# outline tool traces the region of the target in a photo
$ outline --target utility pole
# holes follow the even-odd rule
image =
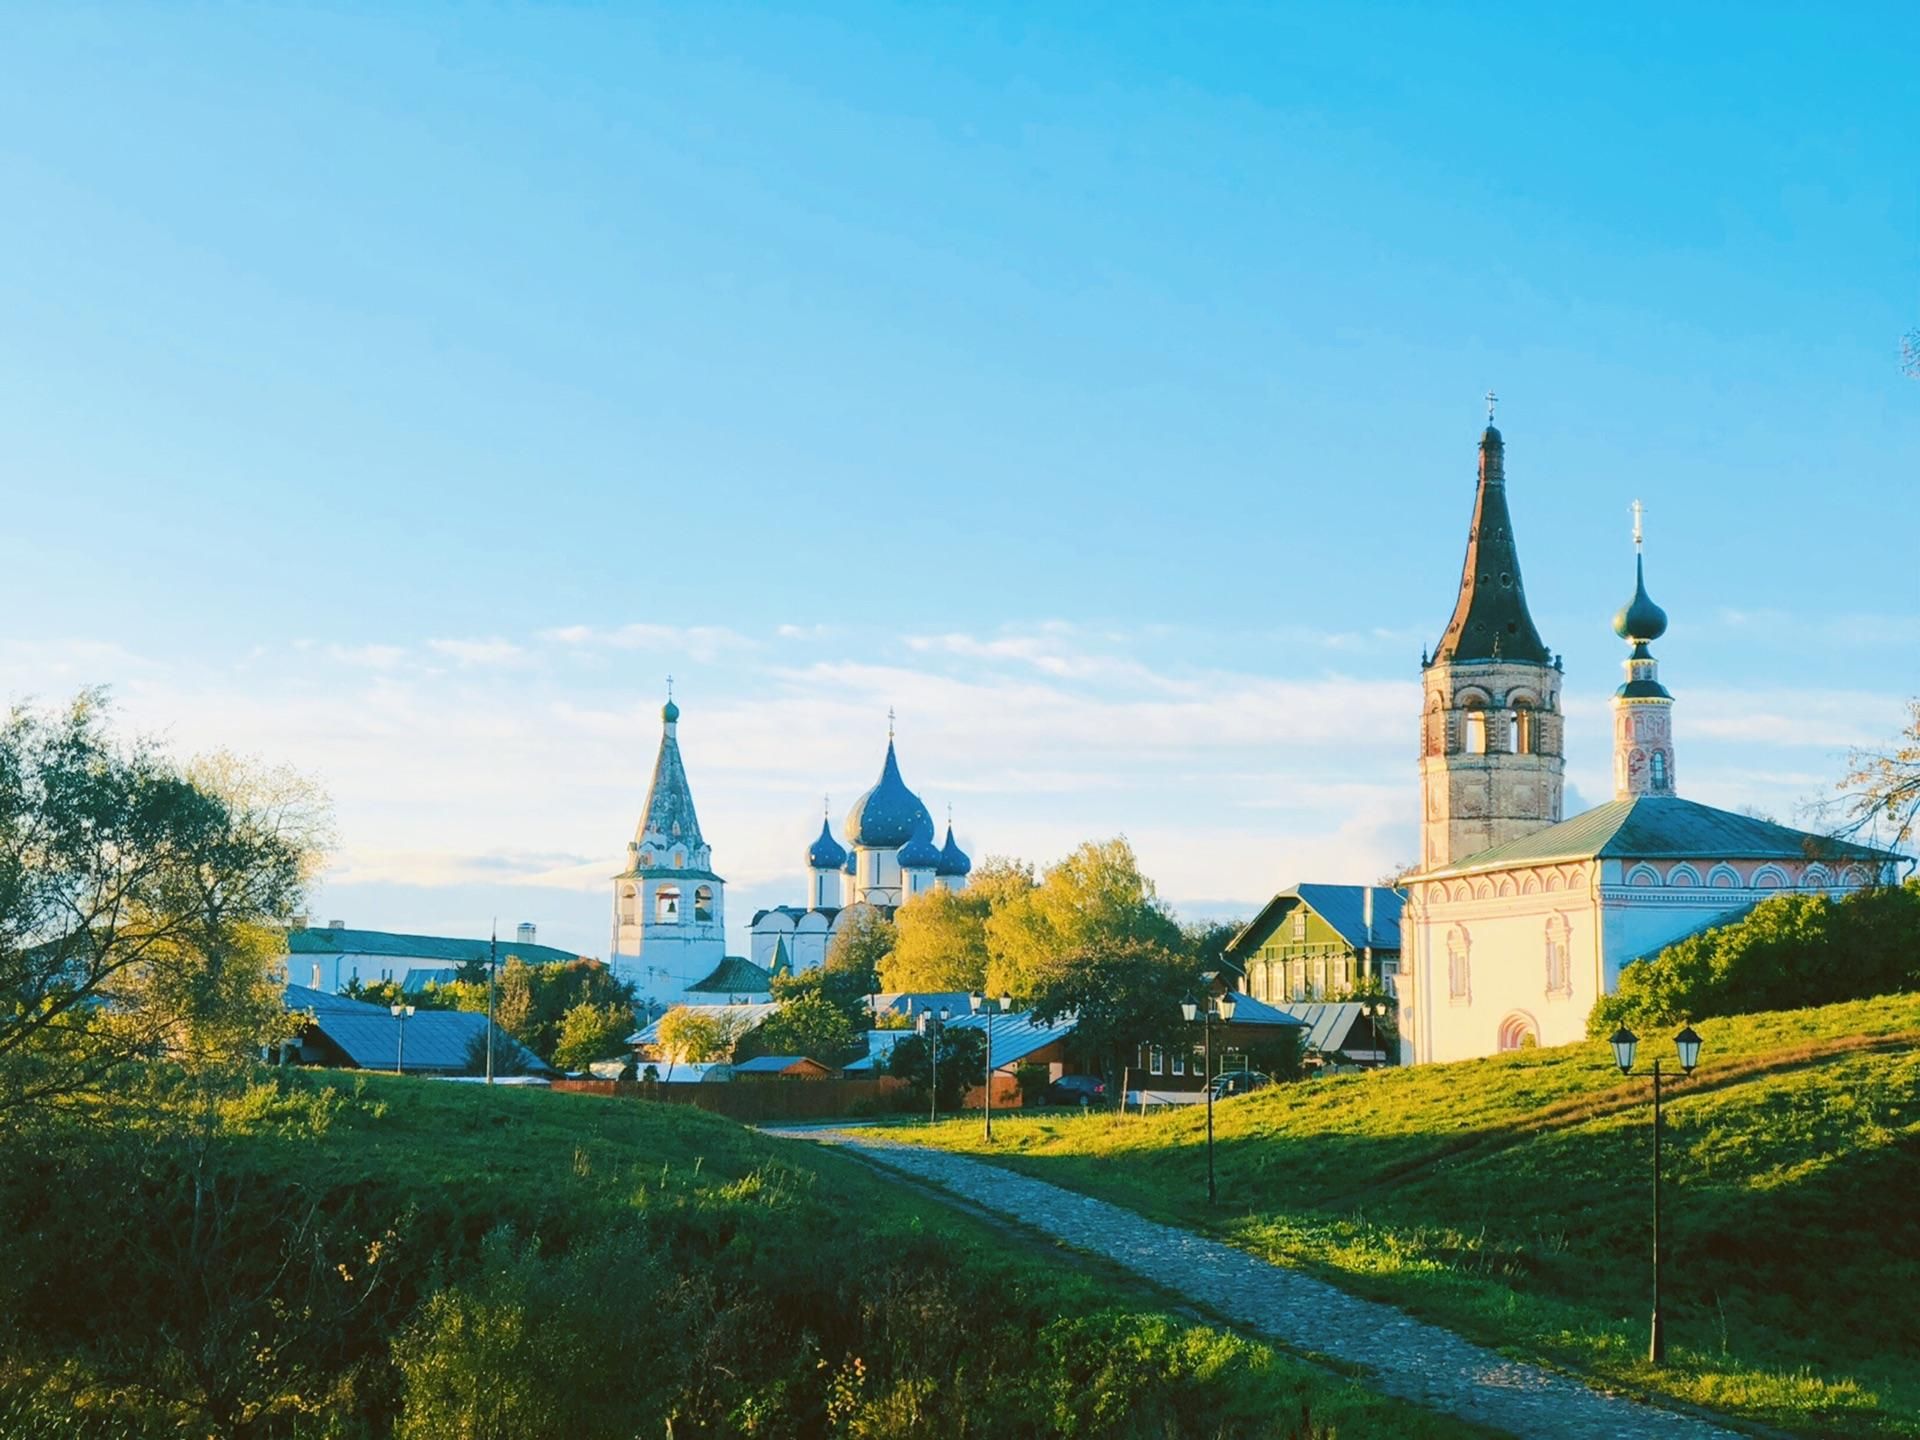
[[[495,981],[497,966],[497,917],[495,917],[490,942],[489,960],[486,1053],[486,1085],[494,1085],[494,1037]]]

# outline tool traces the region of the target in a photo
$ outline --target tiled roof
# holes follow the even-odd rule
[[[1589,858],[1847,860],[1882,862],[1895,858],[1888,852],[1787,827],[1766,820],[1671,796],[1642,796],[1604,803],[1561,823],[1421,874],[1425,878],[1510,868],[1525,865]]]
[[[288,931],[288,954],[299,956],[362,954],[454,963],[483,962],[489,957],[490,939],[464,939],[356,929],[307,927]],[[585,957],[553,947],[502,939],[497,943],[500,963],[515,955],[530,964],[566,962]]]

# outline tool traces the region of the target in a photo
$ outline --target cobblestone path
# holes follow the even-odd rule
[[[1385,1304],[1356,1297],[1305,1273],[1272,1264],[1235,1247],[1144,1218],[1120,1207],[975,1160],[850,1130],[770,1128],[768,1132],[844,1147],[1089,1253],[1095,1253],[1295,1351],[1308,1351],[1367,1368],[1369,1384],[1377,1390],[1523,1437],[1564,1437],[1568,1440],[1697,1440],[1738,1434],[1700,1419],[1590,1389],[1577,1380],[1504,1356]]]

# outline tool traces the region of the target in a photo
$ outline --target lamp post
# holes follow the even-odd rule
[[[985,1075],[985,1142],[992,1143],[992,1085],[993,1067],[992,1058],[993,1018],[995,1014],[1010,1013],[1012,1004],[1010,994],[1003,993],[997,1001],[985,998],[976,990],[969,995],[970,1010],[983,1017],[986,1040]]]
[[[408,1004],[392,1004],[389,1009],[398,1022],[398,1037],[396,1057],[396,1074],[403,1073],[404,1047],[404,1027],[406,1020],[415,1013],[415,1007]]]
[[[1652,1217],[1653,1232],[1652,1305],[1649,1352],[1650,1364],[1665,1364],[1665,1348],[1661,1296],[1662,1225],[1661,1216],[1661,1157],[1662,1103],[1660,1059],[1656,1057],[1652,1069],[1653,1091],[1653,1141],[1652,1145],[1653,1197]],[[1685,1075],[1690,1075],[1697,1064],[1702,1040],[1689,1024],[1675,1038],[1677,1057]],[[1622,1025],[1610,1038],[1616,1062],[1624,1075],[1632,1072],[1638,1037]]]
[[[486,1055],[486,1082],[490,1087],[494,1082],[494,1026],[497,959],[497,916],[494,921],[489,953]]]
[[[1214,1089],[1211,1050],[1211,1025],[1216,1016],[1223,1024],[1231,1021],[1237,1003],[1231,990],[1223,990],[1217,999],[1209,994],[1203,1002],[1188,1001],[1181,1004],[1182,1017],[1190,1024],[1198,1017],[1203,1025],[1203,1073],[1206,1113],[1207,1190],[1209,1206],[1216,1202],[1217,1192],[1214,1158],[1214,1130],[1213,1115]],[[1207,972],[1201,977],[1210,987],[1216,972]]]
[[[1389,1005],[1384,999],[1375,999],[1365,1003],[1363,1007],[1369,1019],[1374,1044],[1373,1048],[1380,1057],[1379,1063],[1384,1066],[1387,1060],[1379,1029],[1378,1019],[1388,1013]]]
[[[927,1040],[931,1066],[930,1103],[929,1124],[934,1123],[937,1118],[937,1077],[939,1038],[950,1015],[948,1007],[942,1006],[937,1016],[927,1010],[919,1011],[917,1029]]]

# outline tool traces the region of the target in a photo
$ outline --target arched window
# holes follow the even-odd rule
[[[677,924],[680,917],[680,907],[681,893],[677,887],[667,886],[655,891],[655,922],[661,924]]]
[[[1655,749],[1650,756],[1649,770],[1652,789],[1656,791],[1666,791],[1669,787],[1667,761],[1665,751]]]
[[[694,891],[694,919],[698,922],[709,922],[714,918],[713,905],[713,891],[710,885],[702,884]]]
[[[1517,706],[1513,714],[1512,749],[1515,754],[1534,754],[1537,747],[1537,733],[1535,717],[1532,710],[1525,706]]]
[[[631,885],[622,886],[619,905],[621,924],[633,924],[637,920],[637,889]]]
[[[1487,718],[1484,710],[1476,703],[1467,708],[1464,721],[1465,727],[1464,751],[1469,754],[1486,754],[1488,750]]]

